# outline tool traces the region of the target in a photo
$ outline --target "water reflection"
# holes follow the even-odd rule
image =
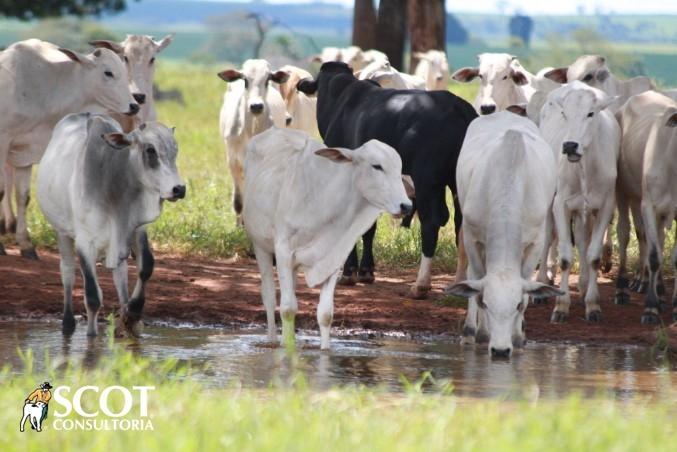
[[[338,385],[355,385],[378,386],[390,391],[402,391],[401,377],[414,382],[426,371],[431,371],[435,379],[451,382],[455,393],[462,396],[511,399],[559,398],[575,392],[586,396],[605,395],[624,400],[639,396],[654,399],[674,396],[673,386],[677,379],[674,365],[656,362],[648,349],[639,347],[551,344],[530,344],[510,360],[500,361],[492,360],[484,347],[464,347],[457,343],[440,341],[426,343],[389,339],[364,340],[333,338],[331,353],[321,352],[316,336],[297,335],[299,342],[298,353],[291,355],[279,348],[271,348],[265,344],[263,335],[240,331],[228,332],[205,328],[148,327],[139,341],[117,341],[136,355],[154,358],[174,358],[201,370],[192,376],[211,386],[227,385],[236,380],[249,387],[267,387],[273,384],[292,385],[301,373],[310,387],[321,390]],[[78,329],[72,338],[63,338],[59,323],[39,322],[0,322],[0,364],[11,363],[19,372],[22,366],[16,348],[33,350],[36,357],[36,371],[44,370],[43,356],[46,351],[51,358],[52,366],[61,367],[70,360],[87,368],[95,368],[109,352],[106,337],[87,338],[83,327]],[[431,384],[426,390],[434,390]]]

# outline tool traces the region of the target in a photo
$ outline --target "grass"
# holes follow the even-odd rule
[[[432,393],[422,394],[423,386],[432,387],[427,375],[417,382],[403,382],[403,394],[389,394],[383,391],[356,387],[336,388],[316,393],[308,389],[302,374],[298,373],[289,381],[264,390],[243,388],[238,382],[223,388],[209,389],[191,377],[190,369],[178,367],[175,361],[154,361],[136,357],[113,344],[113,353],[94,370],[86,370],[71,363],[58,363],[45,357],[47,371],[39,374],[33,370],[35,359],[30,351],[22,352],[24,365],[20,377],[6,366],[0,373],[0,425],[4,426],[0,441],[0,451],[80,450],[109,452],[131,450],[202,450],[371,451],[514,450],[529,451],[612,450],[617,451],[672,450],[677,427],[674,422],[675,408],[668,398],[657,404],[648,404],[638,400],[622,403],[600,399],[585,400],[575,396],[562,400],[526,400],[506,403],[482,400],[468,401],[454,397],[448,382],[436,382]],[[56,431],[52,423],[61,407],[52,402],[43,432],[18,432],[23,400],[38,384],[46,380],[56,387],[94,385],[99,387],[153,385],[156,389],[150,393],[148,411],[154,431]],[[97,410],[96,397],[84,396],[83,405],[87,411]],[[110,397],[110,409],[117,412],[122,406],[121,397]],[[130,417],[138,416],[138,398],[134,398]],[[82,419],[71,413],[68,419]]]

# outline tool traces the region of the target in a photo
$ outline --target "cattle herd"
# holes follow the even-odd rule
[[[415,56],[421,61],[412,76],[394,69],[381,51],[327,47],[315,59],[323,64],[316,76],[292,65],[273,70],[266,60],[256,59],[217,74],[228,83],[220,114],[220,129],[233,182],[233,209],[251,240],[261,275],[261,296],[266,310],[269,340],[276,341],[274,267],[278,273],[283,340],[292,344],[297,303],[295,292],[298,270],[303,270],[308,287],[321,286],[317,317],[323,350],[329,348],[335,285],[373,282],[376,278],[373,251],[377,217],[385,210],[408,226],[416,214],[420,221],[422,253],[418,275],[409,292],[416,299],[425,298],[431,289],[431,268],[440,230],[449,220],[446,187],[452,192],[459,261],[455,283],[444,291],[469,299],[462,341],[486,341],[492,356],[508,356],[525,341],[524,313],[531,300],[556,297],[551,322],[566,322],[570,304],[569,277],[577,248],[581,288],[588,322],[602,321],[597,280],[599,269],[609,269],[612,221],[616,214],[620,257],[615,303],[629,303],[628,289],[647,294],[641,323],[657,324],[665,288],[661,271],[665,236],[677,215],[677,92],[658,90],[646,76],[621,82],[610,71],[603,56],[585,55],[565,68],[545,68],[533,75],[509,54],[480,54],[478,67],[465,67],[450,75],[445,53],[432,50]],[[160,216],[163,201],[177,201],[187,194],[175,164],[178,151],[173,129],[156,121],[153,93],[154,59],[172,40],[133,35],[120,42],[92,41],[93,52],[82,54],[34,39],[15,43],[0,54],[0,195],[3,205],[0,227],[15,232],[23,257],[38,258],[25,226],[32,165],[39,163],[36,199],[58,238],[64,294],[63,332],[70,335],[75,329],[72,300],[77,253],[83,276],[89,335],[94,335],[102,296],[95,271],[98,259],[112,271],[124,329],[134,335],[142,315],[145,287],[155,265],[145,227]],[[479,77],[480,87],[473,105],[447,91],[449,77],[464,83]],[[631,231],[630,212],[640,247],[640,260],[631,282],[627,266],[627,247]],[[127,260],[132,253],[137,262],[138,281],[130,296],[127,279]],[[673,318],[677,320],[677,285],[672,296]],[[552,286],[556,269],[561,269],[561,287]],[[16,191],[16,218],[8,199]],[[363,236],[362,259],[354,243]],[[672,252],[671,264],[677,268],[677,246]]]

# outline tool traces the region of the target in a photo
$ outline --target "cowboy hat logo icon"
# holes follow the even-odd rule
[[[49,382],[44,382],[30,394],[27,397],[24,402],[23,413],[20,423],[20,430],[22,433],[25,429],[25,425],[27,420],[29,421],[32,429],[38,432],[42,431],[42,423],[47,416],[49,402],[52,397],[50,390],[52,387]]]

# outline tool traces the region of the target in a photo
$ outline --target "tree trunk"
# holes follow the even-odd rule
[[[376,45],[376,49],[380,50],[387,55],[391,65],[399,70],[403,70],[403,57],[406,33],[406,8],[407,0],[380,0],[378,14],[378,21]]]
[[[446,51],[446,17],[445,4],[444,0],[408,0],[408,9],[407,13],[409,24],[409,33],[411,44],[410,71],[412,73],[418,63],[418,58],[414,57],[415,52],[425,52],[432,49]]]
[[[376,45],[375,41],[377,21],[373,0],[355,0],[354,8],[353,25],[352,44],[360,47],[364,50],[372,49]]]

